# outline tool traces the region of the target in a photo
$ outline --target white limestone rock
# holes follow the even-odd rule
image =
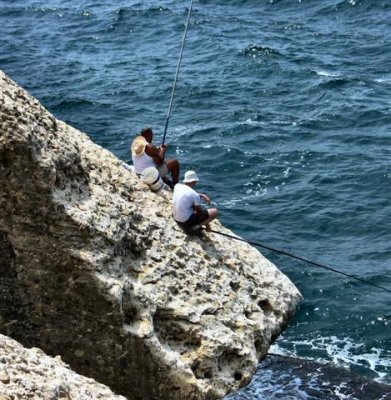
[[[21,399],[32,399],[49,400],[58,399],[99,400],[126,400],[125,397],[114,394],[109,388],[89,378],[84,377],[77,374],[73,371],[63,362],[59,356],[53,358],[48,356],[41,350],[37,348],[27,349],[17,342],[5,336],[0,334],[0,399],[4,400]]]
[[[266,355],[270,345],[292,318],[301,296],[290,280],[250,245],[210,233],[205,241],[185,234],[172,220],[170,197],[162,198],[153,193],[112,154],[93,143],[87,136],[53,117],[42,105],[0,71],[0,234],[2,241],[4,279],[0,281],[4,307],[0,311],[0,331],[20,341],[25,345],[39,347],[49,354],[57,354],[77,372],[94,378],[131,399],[217,399],[249,382],[260,360]],[[216,221],[213,228],[233,234]]]

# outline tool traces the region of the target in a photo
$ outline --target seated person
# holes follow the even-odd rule
[[[149,167],[156,167],[164,181],[172,187],[178,183],[179,179],[179,171],[180,169],[178,160],[172,159],[164,161],[166,151],[168,146],[166,145],[161,145],[160,147],[156,147],[152,144],[153,136],[153,132],[151,128],[143,128],[141,131],[140,136],[136,137],[132,143],[131,148],[133,164],[137,174],[141,174],[143,170]],[[171,172],[172,181],[169,180],[168,175]]]
[[[186,229],[190,229],[198,225],[205,225],[206,231],[211,231],[210,222],[218,217],[218,210],[215,208],[206,209],[201,206],[201,197],[209,204],[210,200],[208,196],[202,193],[197,193],[194,189],[199,179],[195,171],[186,171],[183,184],[179,183],[175,186],[173,196],[173,216],[175,221],[181,226]]]

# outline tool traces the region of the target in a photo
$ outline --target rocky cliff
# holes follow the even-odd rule
[[[61,358],[58,356],[54,358],[49,357],[39,349],[26,349],[15,341],[5,336],[0,335],[0,400],[26,399],[47,400],[59,399],[92,400],[126,400],[124,396],[115,395],[110,389],[103,385],[96,382],[92,379],[81,376],[70,370],[69,366],[62,362]]]
[[[112,154],[96,145],[85,135],[55,118],[36,100],[0,71],[0,255],[1,288],[0,331],[29,347],[39,347],[50,355],[58,355],[78,373],[92,377],[131,399],[217,399],[247,383],[272,342],[289,322],[301,297],[297,289],[278,269],[251,246],[212,234],[204,241],[186,234],[172,221],[170,200],[155,195]],[[215,221],[214,227],[224,232],[232,233]]]

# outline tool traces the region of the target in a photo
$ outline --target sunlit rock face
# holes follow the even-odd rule
[[[0,255],[1,286],[0,331],[25,345],[38,347],[50,355],[58,355],[78,373],[92,377],[131,399],[217,399],[247,383],[255,371],[258,362],[267,352],[270,345],[292,318],[301,296],[289,279],[250,245],[211,233],[204,240],[185,234],[172,219],[170,193],[164,198],[152,193],[137,176],[125,169],[114,155],[93,143],[86,135],[56,119],[36,100],[0,71]],[[213,222],[215,229],[232,234],[218,222]]]

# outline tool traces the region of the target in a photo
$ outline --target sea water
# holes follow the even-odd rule
[[[215,1],[195,0],[193,7],[167,134],[168,156],[179,158],[183,172],[188,169],[196,170],[200,178],[199,187],[217,203],[221,221],[236,233],[249,240],[262,242],[325,264],[391,290],[391,2],[359,0],[247,0]],[[152,126],[157,145],[162,137],[189,5],[189,1],[0,0],[0,68],[39,99],[54,115],[79,129],[126,162],[130,160],[129,145],[143,126]],[[297,286],[304,296],[295,318],[271,349],[273,353],[339,367],[380,383],[391,384],[391,313],[389,292],[260,248]],[[254,377],[252,398],[289,398],[287,392],[300,399],[311,395],[279,372],[281,397],[272,397],[263,384],[279,370],[269,363]]]

